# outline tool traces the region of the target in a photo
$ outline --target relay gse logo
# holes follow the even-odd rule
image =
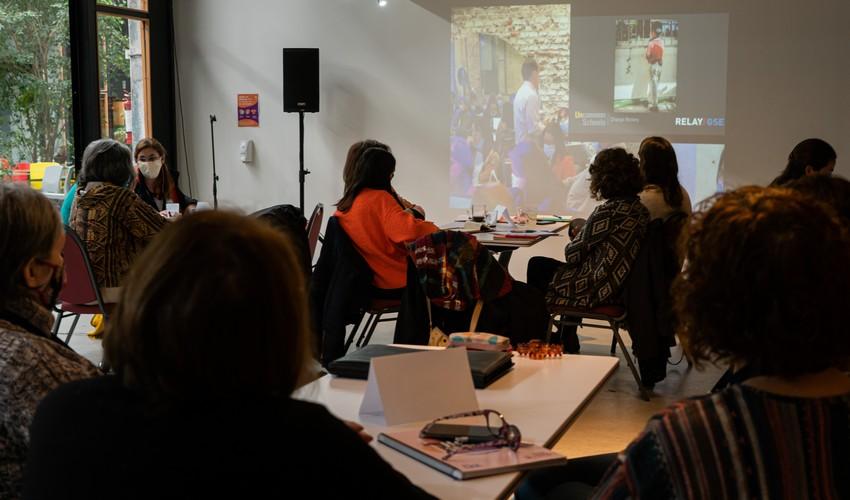
[[[693,117],[675,117],[674,122],[675,126],[688,127],[699,127],[703,126],[714,127],[725,127],[725,118],[715,118]]]

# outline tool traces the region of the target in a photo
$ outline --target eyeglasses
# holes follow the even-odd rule
[[[517,426],[508,424],[501,413],[490,409],[485,409],[451,415],[435,419],[424,427],[420,433],[420,437],[427,437],[431,429],[435,424],[449,420],[472,417],[483,416],[486,422],[486,427],[492,437],[490,440],[477,443],[467,443],[468,437],[459,436],[450,441],[440,441],[436,444],[446,450],[443,461],[458,453],[506,447],[516,451],[521,445],[521,433]]]

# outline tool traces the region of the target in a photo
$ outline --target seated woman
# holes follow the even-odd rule
[[[347,190],[350,185],[354,182],[357,163],[360,159],[365,151],[371,148],[375,148],[382,149],[388,152],[392,152],[389,146],[376,140],[371,139],[367,139],[355,143],[351,145],[348,151],[343,171],[344,190]],[[403,205],[405,209],[411,212],[416,218],[425,220],[425,212],[422,207],[407,200],[399,195],[393,189],[393,193]]]
[[[85,497],[157,498],[164,495],[177,498],[283,498],[306,490],[314,498],[417,498],[430,497],[382,460],[357,432],[363,428],[337,420],[324,407],[293,398],[293,390],[316,376],[310,345],[305,283],[292,245],[286,236],[259,220],[222,212],[201,212],[174,222],[147,248],[131,272],[104,339],[104,353],[117,375],[64,386],[45,398],[32,425],[32,444],[27,464],[25,494],[30,498]]]
[[[346,184],[345,191],[338,203],[335,215],[343,229],[374,273],[375,298],[400,298],[407,281],[407,251],[403,244],[439,230],[434,224],[416,218],[412,209],[408,209],[395,192],[391,184],[396,164],[394,156],[385,148],[378,146],[365,149],[356,162]]]
[[[759,366],[758,376],[714,394],[700,396],[677,403],[652,418],[642,434],[619,455],[588,458],[599,465],[594,473],[581,458],[563,468],[531,476],[517,498],[564,498],[579,491],[581,484],[562,484],[564,477],[593,484],[608,470],[595,493],[594,498],[846,498],[850,488],[847,466],[850,461],[850,378],[845,371],[850,361],[850,340],[846,327],[846,311],[850,309],[850,237],[832,209],[792,190],[748,187],[719,196],[708,211],[696,215],[687,227],[686,270],[677,279],[673,288],[682,344],[696,362]],[[584,469],[582,479],[575,476],[577,469]]]
[[[547,304],[585,309],[618,302],[621,290],[637,255],[649,221],[649,215],[638,196],[644,184],[637,159],[622,148],[611,148],[599,152],[590,167],[590,190],[593,197],[605,201],[593,211],[575,238],[565,249],[566,262],[544,257],[533,257],[528,264],[528,284],[546,294]],[[576,354],[580,349],[575,326],[563,328],[561,333],[565,351]]]
[[[663,219],[675,212],[692,213],[691,201],[687,192],[680,184],[678,178],[678,164],[675,151],[671,143],[662,137],[647,137],[641,143],[639,150],[640,168],[646,184],[639,196],[642,202],[649,212],[650,220]]]
[[[127,147],[111,139],[102,139],[92,142],[84,151],[77,195],[72,212],[70,225],[85,243],[97,283],[101,288],[104,301],[112,303],[116,302],[124,276],[137,256],[147,244],[167,223],[163,217],[128,188],[133,178],[132,157]]]
[[[815,138],[811,138],[798,143],[790,153],[786,167],[778,177],[771,182],[770,187],[776,187],[783,186],[792,181],[811,175],[832,175],[836,165],[837,155],[833,147],[825,141]]]
[[[54,321],[52,310],[64,279],[63,251],[65,236],[59,216],[50,201],[24,184],[0,183],[0,416],[0,498],[13,499],[20,497],[23,477],[23,468],[30,440],[29,427],[39,401],[49,392],[63,383],[99,375],[98,369],[51,334]]]
[[[187,209],[191,211],[197,205],[197,200],[188,197],[179,189],[170,172],[167,163],[167,156],[165,148],[155,138],[145,138],[138,142],[135,148],[134,157],[138,172],[134,191],[143,201],[159,212],[165,211],[168,203],[176,203],[180,205],[180,214],[184,213]]]

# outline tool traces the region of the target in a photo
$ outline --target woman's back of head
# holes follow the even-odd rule
[[[809,138],[798,143],[791,152],[788,157],[788,161],[784,170],[770,185],[775,187],[782,186],[790,182],[803,177],[807,175],[807,167],[811,173],[819,173],[829,166],[834,164],[837,158],[837,153],[831,145],[822,139],[814,138]]]
[[[355,143],[350,146],[346,158],[343,171],[343,175],[344,187],[347,188],[355,178],[355,170],[361,157],[366,150],[372,148],[378,148],[391,152],[390,147],[385,144],[373,139],[367,139]]]
[[[58,213],[48,199],[38,192],[23,184],[11,183],[0,183],[0,309],[4,308],[6,303],[19,295],[23,286],[23,269],[32,258],[45,258],[49,254],[56,239],[60,234],[61,225]]]
[[[102,182],[125,187],[131,180],[134,174],[132,162],[133,158],[128,147],[112,139],[102,139],[91,142],[86,148],[83,155],[79,183],[84,190],[89,182]]]
[[[846,333],[846,311],[850,310],[850,237],[831,207],[789,189],[746,187],[718,196],[707,210],[696,214],[684,231],[686,267],[674,284],[674,302],[685,344],[697,360],[723,360],[754,367],[762,375],[791,377],[845,364],[850,358],[850,337]]]
[[[640,172],[638,160],[623,148],[608,148],[599,152],[594,159],[589,168],[591,182],[590,187],[590,192],[596,199],[609,200],[616,198],[625,198],[636,197],[643,188],[643,178]]]
[[[367,147],[361,154],[352,171],[350,181],[346,186],[343,196],[337,204],[338,210],[345,212],[349,210],[358,194],[365,189],[371,189],[382,190],[393,193],[391,182],[395,171],[396,160],[392,153],[383,147]]]
[[[786,185],[790,189],[797,191],[829,205],[842,217],[846,224],[850,224],[850,181],[841,177],[835,176],[811,175],[813,176],[805,176]]]
[[[683,201],[683,197],[678,177],[678,164],[675,150],[670,142],[662,137],[652,136],[644,139],[641,143],[639,150],[640,167],[646,184],[658,186],[662,190],[665,202],[674,209],[681,207]]]
[[[223,398],[279,398],[289,396],[304,375],[311,358],[304,280],[292,245],[286,237],[260,221],[230,213],[209,211],[185,217],[164,230],[139,257],[124,286],[120,302],[107,327],[104,342],[105,356],[127,385],[164,404],[195,399],[205,400]]]

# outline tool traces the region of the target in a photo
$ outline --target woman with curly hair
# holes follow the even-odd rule
[[[516,498],[565,498],[583,485],[562,483],[571,479],[598,485],[593,498],[674,498],[697,499],[734,498],[847,498],[850,493],[850,477],[846,472],[850,457],[850,379],[846,372],[850,358],[850,338],[847,334],[846,313],[850,308],[850,235],[832,207],[789,189],[747,187],[719,196],[710,208],[696,215],[686,228],[683,249],[688,264],[672,287],[681,340],[697,366],[703,363],[758,366],[757,375],[722,391],[679,402],[651,418],[643,433],[620,454],[607,456],[610,467],[604,467],[605,455],[578,460],[570,469],[552,469],[530,478]],[[590,462],[603,465],[590,473]]]
[[[612,148],[601,151],[590,166],[591,195],[605,202],[594,210],[574,239],[565,249],[566,262],[544,257],[534,257],[528,263],[528,283],[546,294],[547,304],[585,309],[607,304],[617,303],[625,280],[637,255],[649,221],[649,214],[638,197],[644,185],[637,158],[621,148]],[[561,333],[565,351],[576,354],[580,349],[575,327],[564,326]]]

